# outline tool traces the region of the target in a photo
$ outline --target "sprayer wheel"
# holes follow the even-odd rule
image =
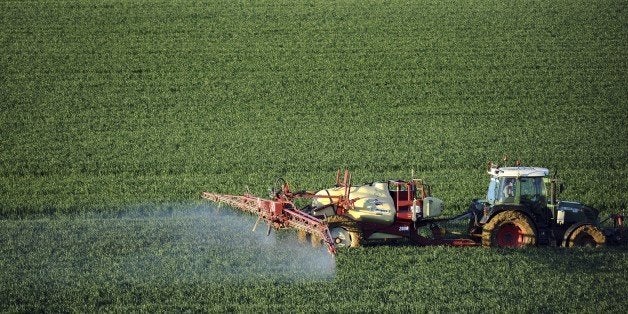
[[[330,232],[331,236],[334,242],[334,244],[337,248],[341,248],[350,247],[352,242],[350,233],[345,228],[341,227],[335,227],[330,230]]]
[[[327,224],[330,231],[332,237],[337,247],[350,247],[352,248],[361,246],[361,231],[356,222],[348,217],[342,216],[332,216],[325,219],[324,220]]]
[[[603,232],[598,228],[592,225],[587,224],[576,228],[569,236],[565,242],[565,247],[600,247],[605,245],[606,238]]]
[[[350,234],[351,242],[350,247],[354,248],[356,247],[360,247],[361,245],[361,236],[359,232],[351,231],[348,233]]]

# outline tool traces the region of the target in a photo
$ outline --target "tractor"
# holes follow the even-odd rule
[[[579,246],[603,246],[609,240],[618,240],[620,236],[618,228],[601,230],[599,226],[599,210],[577,202],[558,200],[558,196],[564,189],[564,185],[555,177],[549,177],[549,170],[545,168],[516,166],[503,168],[489,162],[488,173],[490,177],[486,198],[482,200],[476,199],[472,201],[469,210],[469,235],[484,246],[511,247],[521,247],[539,245],[547,245],[568,247]],[[616,224],[622,225],[623,216],[617,214],[614,218]]]

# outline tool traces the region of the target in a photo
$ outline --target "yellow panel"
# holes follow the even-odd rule
[[[367,185],[356,187],[351,187],[349,191],[349,199],[357,199],[354,204],[354,209],[348,211],[347,215],[353,219],[361,221],[385,224],[390,224],[394,222],[395,216],[395,209],[393,200],[385,183],[375,183],[372,185]],[[324,195],[337,196],[344,195],[345,188],[341,187],[338,187],[319,191],[316,195]],[[318,198],[313,201],[313,205],[317,206],[326,205],[332,203],[332,199],[326,198]]]

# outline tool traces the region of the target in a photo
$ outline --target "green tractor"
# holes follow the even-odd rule
[[[469,235],[484,246],[511,247],[521,247],[539,245],[548,245],[569,247],[576,246],[591,246],[596,247],[604,245],[607,240],[607,236],[599,226],[599,211],[595,209],[577,202],[557,201],[558,194],[563,191],[563,185],[555,178],[550,178],[548,169],[535,167],[500,167],[490,164],[488,172],[490,176],[490,182],[485,200],[473,200],[469,210],[470,214]]]

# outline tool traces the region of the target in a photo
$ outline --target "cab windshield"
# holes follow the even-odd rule
[[[487,199],[490,204],[499,203],[518,203],[515,201],[530,201],[535,202],[544,201],[545,187],[542,177],[524,177],[520,178],[510,177],[502,177],[498,178],[492,178],[487,192]]]

